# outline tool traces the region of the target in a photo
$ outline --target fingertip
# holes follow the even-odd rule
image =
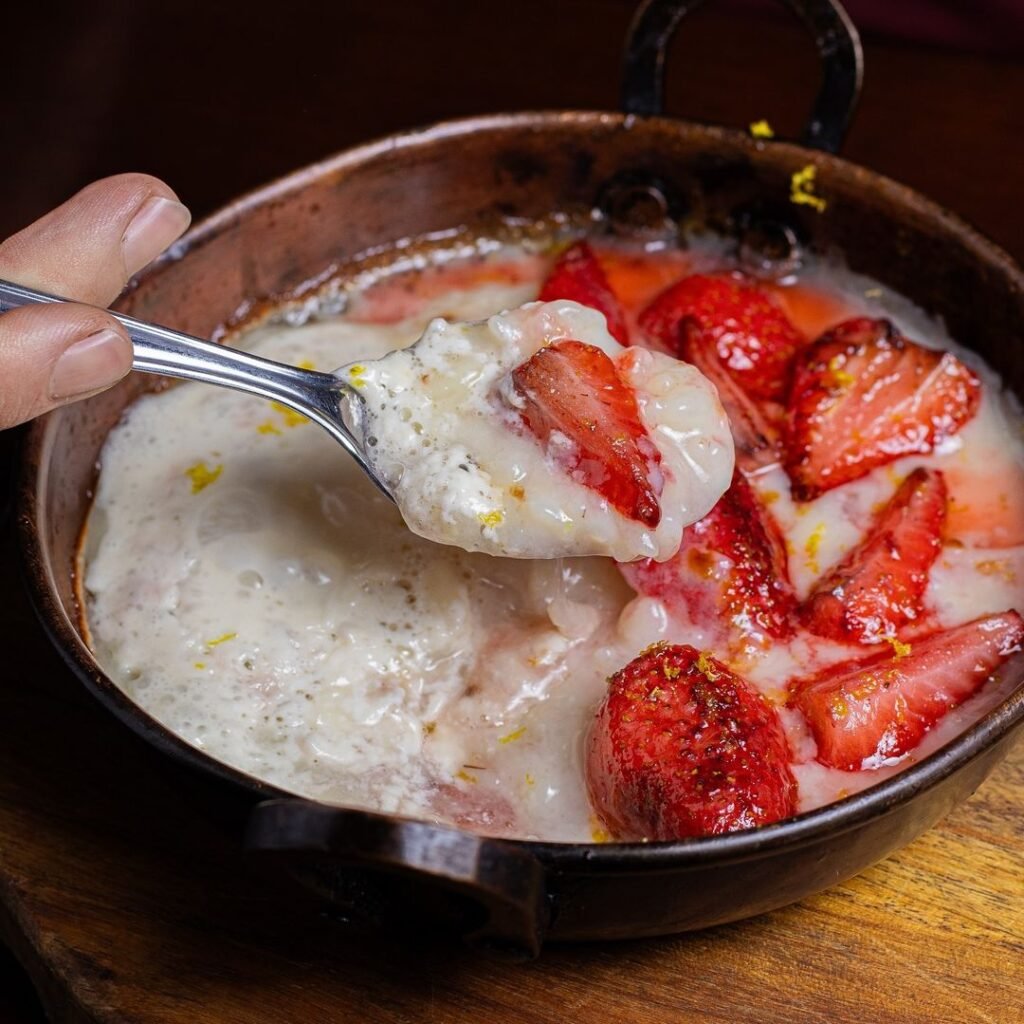
[[[132,343],[116,321],[74,341],[60,354],[51,371],[48,390],[50,399],[55,402],[65,402],[88,396],[114,385],[129,373],[132,367],[133,355]]]
[[[177,200],[161,195],[151,195],[139,207],[125,229],[121,242],[126,275],[130,277],[153,260],[184,233],[191,221],[191,215],[187,208]]]

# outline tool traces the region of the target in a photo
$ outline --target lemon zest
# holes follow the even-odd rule
[[[816,574],[820,571],[818,566],[817,557],[819,552],[826,528],[826,522],[820,522],[815,527],[805,542],[806,564],[808,569],[812,572]]]
[[[838,386],[846,389],[855,383],[855,377],[848,372],[842,369],[843,355],[836,355],[831,358],[828,363],[828,369],[834,383]]]
[[[894,658],[898,660],[907,656],[912,652],[912,645],[908,643],[901,641],[895,636],[885,636],[885,641],[891,645],[894,653]]]
[[[234,639],[238,636],[237,632],[227,632],[213,639],[204,642],[204,646],[209,649],[211,649],[224,643]]]
[[[526,727],[523,726],[504,736],[499,738],[499,742],[502,744],[507,744],[515,741],[521,738],[526,733]]]
[[[478,781],[477,777],[462,769],[460,769],[456,774],[456,778],[467,782],[471,784],[476,784]]]
[[[711,652],[704,650],[699,653],[696,665],[699,672],[709,681],[715,681],[720,677],[720,673],[714,662]]]
[[[812,164],[808,164],[801,169],[793,173],[791,177],[791,185],[790,200],[795,204],[809,205],[820,213],[826,209],[827,203],[825,199],[815,193],[817,168]]]
[[[269,434],[280,435],[282,432],[272,421],[268,420],[259,424],[256,429],[259,433],[269,435]]]
[[[308,418],[280,402],[276,401],[270,403],[272,409],[281,415],[286,427],[294,427],[302,425],[309,422]]]
[[[223,465],[219,464],[212,468],[208,467],[205,461],[200,461],[186,469],[185,473],[189,477],[193,494],[198,493],[217,480],[223,471]]]
[[[770,139],[774,137],[775,133],[770,124],[766,119],[762,119],[749,124],[749,132],[753,137],[763,139]]]
[[[298,368],[306,370],[315,370],[316,368],[313,360],[306,359],[301,361],[297,364]]]
[[[610,843],[613,839],[612,835],[608,830],[607,831],[596,817],[591,816],[590,822],[591,830],[591,838],[593,843]]]
[[[485,527],[496,527],[504,521],[504,513],[499,508],[491,511],[487,512],[478,513],[477,517],[480,523]]]
[[[366,386],[366,382],[363,378],[366,372],[366,367],[361,364],[355,364],[348,368],[348,375],[352,386],[358,388],[362,388]]]
[[[194,668],[201,671],[206,668],[205,662],[199,661],[195,661],[194,664]]]
[[[525,781],[527,786],[531,787],[535,785],[535,777],[529,772],[525,774]]]

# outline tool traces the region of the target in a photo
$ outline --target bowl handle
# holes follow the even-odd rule
[[[838,0],[784,0],[787,6],[799,16],[813,35],[823,66],[822,84],[801,140],[807,146],[833,153],[838,151],[855,109],[861,85],[863,62],[859,33]],[[621,102],[624,112],[641,115],[659,115],[663,113],[664,64],[667,48],[683,18],[704,0],[644,0],[637,10],[630,27],[625,48]]]
[[[259,803],[250,814],[245,839],[246,850],[265,859],[283,860],[296,878],[357,916],[377,924],[394,924],[395,917],[409,919],[413,902],[425,907],[468,942],[519,959],[535,957],[539,953],[550,918],[544,866],[517,843],[484,837],[458,829],[362,811],[339,808],[299,799],[277,799]],[[353,870],[361,881],[352,885]],[[395,914],[386,910],[393,902]]]

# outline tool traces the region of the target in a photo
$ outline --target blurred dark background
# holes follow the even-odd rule
[[[164,177],[200,217],[244,190],[359,141],[439,119],[500,110],[540,108],[613,108],[617,105],[620,51],[635,0],[336,0],[332,4],[300,0],[273,6],[236,0],[148,3],[129,0],[81,0],[74,2],[6,5],[0,67],[0,237],[24,225],[97,176],[138,169]],[[865,39],[866,73],[862,102],[843,155],[909,184],[957,211],[1024,261],[1024,2],[1020,0],[847,0]],[[814,47],[792,15],[770,0],[709,0],[688,19],[673,47],[667,106],[671,115],[741,126],[766,117],[782,136],[797,136],[819,79]],[[0,948],[0,1024],[28,1024],[41,1018],[27,983]]]
[[[165,178],[200,216],[245,189],[361,140],[429,121],[496,110],[563,107],[614,108],[617,102],[621,45],[636,0],[391,0],[294,0],[286,5],[200,0],[154,3],[131,0],[81,0],[69,3],[8,5],[0,76],[0,124],[4,125],[0,183],[0,232],[9,233],[95,177],[127,169],[149,171]],[[1004,187],[1007,203],[1018,198],[1005,168],[983,163],[984,140],[1024,130],[1024,0],[847,0],[865,38],[867,72],[862,105],[844,153],[952,205],[1005,243],[999,218],[985,220],[989,190]],[[669,110],[681,117],[742,125],[764,116],[784,135],[796,135],[817,84],[814,47],[792,14],[772,0],[709,0],[690,16],[675,44],[669,75]],[[929,148],[942,150],[943,158],[919,164],[913,157]]]

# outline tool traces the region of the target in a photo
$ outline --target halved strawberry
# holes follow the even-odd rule
[[[833,666],[811,678],[791,682],[791,704],[799,708],[808,721],[818,745],[818,761],[845,770],[871,769],[907,754],[944,715],[972,695],[1011,654],[1021,649],[1024,632],[1024,621],[1016,611],[1011,610],[916,640],[909,649]]]
[[[524,423],[544,446],[554,461],[574,479],[601,494],[621,513],[654,528],[660,522],[661,511],[658,499],[661,490],[660,453],[648,435],[641,418],[634,393],[619,377],[613,362],[602,349],[574,340],[566,340],[544,347],[511,372],[511,380],[518,411]]]
[[[941,471],[919,467],[906,478],[887,505],[883,508],[861,543],[848,553],[839,565],[818,581],[801,611],[801,619],[813,633],[843,641],[877,642],[896,635],[900,628],[919,619],[930,568],[942,548],[941,536],[946,512],[947,491]]]
[[[741,472],[736,471],[731,486],[707,516],[686,528],[679,553],[661,564],[647,559],[618,566],[629,584],[640,594],[660,599],[670,611],[675,610],[690,621],[706,629],[731,626],[745,637],[783,639],[792,634],[791,616],[796,602],[788,577],[785,545],[778,527]]]
[[[703,335],[692,321],[684,321],[680,328],[680,346],[675,352],[699,370],[715,386],[719,399],[728,418],[735,445],[737,461],[742,468],[752,473],[780,462],[779,432],[767,414],[766,409],[748,396],[717,357],[703,342]]]
[[[609,690],[592,725],[587,742],[586,773],[589,792],[597,815],[618,840],[667,840],[746,829],[786,818],[796,811],[796,784],[789,766],[790,749],[776,712],[754,688],[712,657],[687,645],[657,645],[644,652],[609,679]]]
[[[594,251],[585,240],[574,244],[561,255],[542,286],[539,299],[544,302],[559,299],[566,299],[574,301],[603,313],[606,319],[609,333],[625,347],[630,344],[626,319],[619,301],[611,289],[606,276]]]
[[[788,383],[788,367],[795,352],[806,342],[771,296],[736,276],[691,275],[679,281],[656,298],[639,316],[640,326],[650,338],[656,339],[672,353],[679,353],[681,324],[687,320],[693,321],[698,331],[694,341],[711,353],[750,396],[763,399],[782,399]]]
[[[950,353],[923,348],[898,333],[889,321],[860,318],[844,322],[826,333],[797,358],[789,399],[784,461],[797,499],[805,502],[903,456],[928,453],[943,440],[955,434],[977,412],[982,388],[975,374]]]

